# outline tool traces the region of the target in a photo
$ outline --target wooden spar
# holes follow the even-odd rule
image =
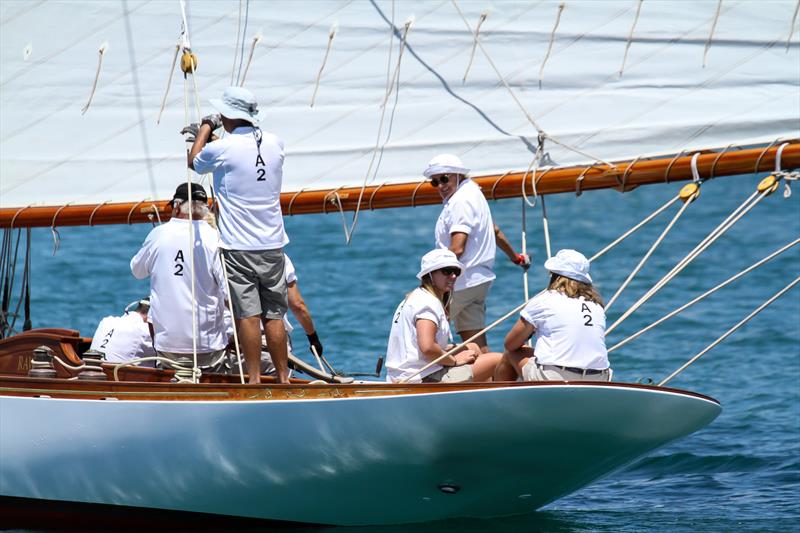
[[[691,161],[694,151],[680,157],[665,157],[614,162],[612,167],[602,164],[546,169],[537,173],[537,192],[542,195],[585,191],[610,188],[626,191],[641,185],[692,179]],[[0,228],[37,227],[145,223],[156,218],[154,207],[162,221],[169,219],[168,199],[155,201],[56,206],[32,206],[0,209]],[[781,141],[767,148],[756,148],[737,150],[702,150],[697,162],[699,174],[703,178],[771,171],[775,168],[775,157]],[[316,190],[281,193],[281,203],[284,215],[339,212],[338,200],[345,211],[355,211],[361,189],[356,187],[334,189]],[[437,191],[427,183],[411,182],[394,184],[382,184],[366,187],[362,199],[361,209],[376,209],[436,204],[442,202]],[[520,197],[524,170],[499,174],[473,177],[489,200]],[[792,139],[782,152],[781,167],[787,169],[800,168],[800,139]],[[526,195],[533,194],[529,175],[526,181]]]

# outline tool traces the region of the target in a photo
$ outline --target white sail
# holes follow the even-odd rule
[[[385,1],[187,2],[188,38],[200,64],[196,77],[202,115],[213,111],[207,102],[244,73],[252,42],[260,34],[245,81],[267,112],[263,127],[284,138],[287,148],[283,190],[320,189],[417,180],[426,162],[440,151],[458,154],[476,174],[527,168],[536,145],[537,130],[525,115],[523,107],[543,132],[573,149],[548,141],[545,146],[551,161],[559,165],[678,152],[685,149],[763,142],[800,135],[800,48],[793,18],[796,1],[646,1],[639,1],[566,2],[559,16],[559,2],[394,2]],[[179,1],[33,2],[6,0],[0,6],[0,207],[139,201],[167,197],[185,175],[185,144],[178,132],[186,122],[183,73],[176,69],[161,122],[157,122],[182,21]],[[394,89],[388,98],[382,124],[380,107],[397,66],[404,25],[413,16]],[[489,9],[478,36],[489,57],[478,46],[464,83],[474,39],[456,5],[472,29]],[[313,109],[310,105],[333,25],[338,24],[320,79]],[[197,120],[192,76],[187,81],[190,120]],[[104,44],[96,90],[84,115],[81,111],[88,101]],[[490,64],[490,58],[521,104],[516,103]]]

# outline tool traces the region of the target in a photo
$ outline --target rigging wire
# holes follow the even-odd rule
[[[735,281],[791,248],[800,243],[800,238],[798,238],[757,262],[736,274],[671,312],[626,338],[607,350],[609,354],[634,340],[643,334],[673,317],[724,287]]]
[[[786,42],[785,52],[788,53],[790,46],[791,40],[794,30],[800,9],[800,0],[798,0],[792,18],[789,31]]]
[[[703,57],[702,67],[705,68],[707,64],[707,57],[713,38],[715,30],[720,14],[723,0],[719,0],[717,6],[716,10],[711,26],[708,38],[705,45]]]
[[[236,67],[238,56],[239,45],[241,36],[242,10],[242,1],[244,0],[239,0],[238,10],[237,27],[236,42],[234,48],[234,57],[232,65],[231,73],[231,77],[229,85],[233,86],[235,81]]]
[[[239,60],[239,67],[237,77],[237,81],[236,85],[242,86],[242,83],[240,83],[244,53],[244,45],[247,29],[249,18],[249,8],[250,0],[245,0],[245,10],[244,27],[242,32],[241,45],[240,55]]]
[[[741,327],[771,304],[781,296],[800,282],[800,275],[791,282],[763,303],[752,312],[709,345],[662,381],[657,384],[660,388],[665,385],[689,366]]]
[[[309,106],[313,108],[324,68],[327,62],[332,45],[333,40],[338,30],[338,23],[334,23],[331,27],[329,31],[327,45],[323,60],[316,77],[315,86]]]
[[[686,267],[692,261],[703,252],[771,192],[769,188],[760,192],[756,191],[738,207],[734,211],[728,218],[715,228],[686,256],[680,261],[660,280],[635,303],[618,318],[606,331],[606,336],[610,333],[642,305]]]

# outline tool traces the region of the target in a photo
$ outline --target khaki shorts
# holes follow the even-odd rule
[[[288,310],[287,285],[284,272],[285,262],[282,249],[257,251],[223,250],[227,272],[235,318],[240,319],[258,315],[265,319],[281,320]]]
[[[553,365],[539,365],[532,357],[525,365],[522,370],[522,377],[523,381],[602,381],[606,382],[611,381],[613,373],[611,368],[605,369],[598,373],[591,373],[577,372]]]
[[[422,378],[422,383],[431,383],[440,382],[444,383],[467,382],[473,382],[473,373],[470,365],[459,365],[461,366],[449,367],[444,367],[437,371]]]
[[[490,281],[479,285],[462,290],[454,291],[450,306],[451,316],[453,319],[456,332],[459,332],[483,329],[485,325],[486,299],[492,282]]]
[[[225,373],[226,361],[227,361],[226,350],[217,350],[219,351],[197,353],[197,359],[198,367],[206,372],[221,373]],[[194,359],[193,353],[181,353],[157,351],[158,356],[168,359],[177,363],[180,358],[187,358],[189,361],[189,366],[192,366]],[[164,361],[158,361],[164,368],[174,368],[170,364]]]

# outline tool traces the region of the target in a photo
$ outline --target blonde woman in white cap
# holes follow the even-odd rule
[[[205,116],[200,125],[192,124],[182,130],[193,143],[188,153],[188,166],[200,174],[212,173],[218,211],[218,226],[228,277],[235,318],[243,352],[249,368],[258,368],[260,364],[262,324],[279,383],[289,383],[286,333],[282,320],[288,307],[283,248],[289,241],[284,229],[280,201],[285,144],[276,135],[262,131],[259,126],[262,116],[253,93],[241,87],[228,87],[220,98],[209,101],[220,114]],[[249,383],[260,383],[260,377],[257,372],[250,372]],[[226,133],[217,140],[212,133],[222,127]]]
[[[387,381],[395,382],[409,378],[411,382],[446,382],[491,381],[495,367],[502,357],[501,353],[482,353],[478,345],[471,343],[454,355],[450,355],[420,373],[421,369],[453,347],[446,309],[456,280],[463,270],[463,266],[451,251],[443,249],[434,249],[423,256],[417,277],[421,282],[420,286],[408,294],[398,307],[394,315],[387,350]]]
[[[589,272],[589,261],[576,250],[562,250],[545,262],[544,267],[551,272],[548,288],[531,299],[522,311],[519,319],[505,338],[505,354],[494,375],[496,381],[516,380],[519,375],[525,381],[610,381],[612,374],[609,364],[605,342],[606,319],[602,299],[594,287]],[[534,334],[536,338],[534,348],[526,347],[525,343]]]
[[[456,282],[450,309],[456,329],[463,341],[473,336],[485,327],[485,304],[489,289],[495,277],[493,270],[497,246],[505,253],[510,261],[526,269],[530,264],[529,257],[516,251],[497,225],[493,223],[492,216],[487,202],[479,186],[468,177],[469,170],[456,155],[442,154],[432,159],[423,174],[438,191],[443,200],[443,208],[435,227],[436,247],[453,251],[464,267],[464,271]],[[475,340],[485,353],[489,350],[484,334]]]

